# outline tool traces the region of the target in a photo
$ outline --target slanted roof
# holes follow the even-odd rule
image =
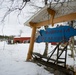
[[[61,2],[57,4],[58,3],[55,3],[51,4],[51,9],[55,10],[56,14],[55,12],[55,17],[53,18],[57,18],[61,16],[67,15],[73,13],[75,13],[76,16],[76,0],[75,1],[67,2],[61,3]],[[29,26],[30,26],[29,22],[38,23],[49,20],[51,17],[50,13],[49,15],[47,9],[50,5],[47,5],[45,6],[34,15],[27,21],[23,24]],[[72,18],[75,19],[76,17]],[[56,22],[55,21],[55,23],[56,23]]]

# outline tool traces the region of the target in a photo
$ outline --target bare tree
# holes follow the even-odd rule
[[[28,10],[30,11],[27,11],[28,12],[24,14],[29,14],[28,17],[26,18],[31,17],[29,15],[31,14],[32,15],[36,13],[34,12],[36,12],[44,6],[41,6],[38,4],[36,3],[43,3],[41,5],[43,4],[44,5],[44,1],[42,0],[39,2],[39,0],[1,0],[0,3],[0,11],[2,14],[2,16],[0,18],[0,22],[3,23],[7,16],[11,14],[12,13],[16,12],[15,15],[17,15],[18,18],[24,10],[26,10],[26,6],[29,6]],[[31,8],[32,11],[31,12],[29,8]],[[32,10],[33,9],[35,10]],[[4,12],[1,12],[2,11]],[[11,16],[10,15],[10,17],[11,17]]]
[[[26,5],[27,2],[31,0],[21,0],[23,1],[19,0],[2,0],[0,3],[0,10],[3,9],[5,9],[5,12],[3,17],[2,18],[1,22],[3,22],[6,17],[11,13],[14,11],[18,11],[19,12],[18,15],[19,15]]]
[[[75,52],[74,45],[74,41],[75,41],[74,37],[71,37],[69,43],[70,48],[71,52],[71,57],[74,58],[74,50]],[[74,20],[69,22],[68,22],[70,26],[74,28]]]

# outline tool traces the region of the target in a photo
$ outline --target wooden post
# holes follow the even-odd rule
[[[34,43],[35,39],[36,27],[33,27],[32,29],[32,33],[30,41],[29,49],[27,57],[26,61],[27,59],[27,61],[31,59],[33,50]]]
[[[74,75],[76,75],[76,69],[74,69]]]
[[[54,26],[53,19],[54,19],[54,15],[51,15],[52,25],[53,26]]]
[[[54,22],[55,11],[49,8],[47,10],[50,15],[51,15],[51,19],[50,20],[53,27],[54,25],[53,20]]]
[[[75,74],[73,75],[76,75],[76,65],[74,65],[74,70]]]
[[[75,74],[76,75],[76,71]]]

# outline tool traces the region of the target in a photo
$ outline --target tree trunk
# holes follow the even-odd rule
[[[71,57],[74,58],[74,37],[71,37],[71,41],[69,43],[70,48],[71,52]],[[73,21],[70,21],[69,25],[72,27],[73,27]]]
[[[43,55],[43,56],[47,56],[48,50],[48,43],[45,43],[45,49]],[[45,0],[45,5],[47,5],[47,0]],[[44,26],[45,29],[49,27],[48,26]]]
[[[71,37],[71,42],[69,42],[69,44],[71,52],[71,57],[74,58],[74,37]]]
[[[45,49],[43,55],[44,56],[48,57],[47,56],[48,52],[48,42],[46,42],[45,45]],[[47,26],[43,26],[46,28],[45,29],[49,27]]]
[[[45,43],[45,48],[43,56],[47,56],[48,50],[48,43]]]

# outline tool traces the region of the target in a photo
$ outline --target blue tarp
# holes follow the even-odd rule
[[[36,42],[40,43],[41,42],[62,42],[60,41],[64,40],[68,41],[70,37],[75,36],[76,34],[76,29],[72,28],[74,27],[66,26],[58,26],[60,27],[52,28],[48,28],[45,30],[41,30],[39,31],[40,35],[36,38]]]

